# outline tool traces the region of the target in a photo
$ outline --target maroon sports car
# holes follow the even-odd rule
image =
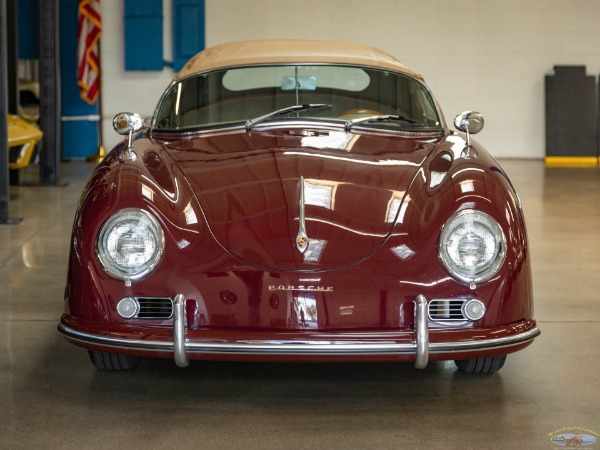
[[[527,347],[539,333],[533,314],[529,249],[520,201],[504,171],[482,146],[470,140],[483,126],[482,115],[464,111],[453,121],[460,133],[448,129],[440,108],[422,78],[385,52],[363,45],[336,42],[279,40],[242,42],[209,48],[191,59],[164,92],[148,127],[138,114],[121,113],[113,120],[117,132],[127,136],[94,171],[81,196],[74,223],[63,316],[58,327],[69,342],[86,348],[98,369],[131,369],[144,357],[173,358],[177,366],[186,367],[191,359],[306,361],[410,361],[422,369],[432,360],[454,360],[461,371],[492,374],[503,366],[507,354]]]

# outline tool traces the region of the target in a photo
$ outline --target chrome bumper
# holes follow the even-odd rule
[[[429,358],[429,331],[427,325],[427,299],[422,295],[418,295],[416,299],[415,312],[415,322],[416,344],[416,356],[414,364],[415,368],[419,369],[423,369],[427,366]]]
[[[174,304],[174,340],[173,345],[174,349],[174,358],[175,362],[178,367],[187,367],[189,364],[189,360],[186,349],[185,334],[186,315],[185,310],[185,298],[183,294],[179,294],[175,297]]]
[[[190,342],[186,332],[185,297],[180,293],[174,299],[174,315],[173,340],[139,340],[113,335],[100,335],[77,330],[61,322],[57,329],[70,340],[92,345],[152,352],[172,352],[177,366],[186,368],[189,364],[189,354],[305,356],[336,356],[411,355],[415,358],[414,366],[420,370],[427,366],[430,354],[475,352],[483,350],[514,346],[531,341],[541,333],[537,326],[508,336],[471,340],[460,340],[452,342],[430,342],[427,313],[427,299],[422,295],[417,296],[415,303],[415,339],[411,342],[398,342],[388,337],[394,333],[383,333],[375,335],[361,335],[362,339],[351,333],[345,335],[323,334],[323,339],[315,340],[284,339],[264,340],[241,340],[229,341],[209,340],[198,342]]]

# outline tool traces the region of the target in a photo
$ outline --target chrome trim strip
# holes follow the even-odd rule
[[[305,221],[305,184],[304,179],[301,175],[300,179],[299,198],[299,227],[296,239],[296,247],[298,251],[302,254],[304,254],[308,248],[309,242],[308,237],[306,232]]]
[[[285,129],[303,129],[331,131],[344,131],[345,120],[337,119],[321,119],[317,118],[305,119],[284,118],[283,120],[256,125],[252,130],[258,131]],[[170,139],[173,135],[180,139],[218,135],[234,134],[247,131],[243,123],[219,128],[200,129],[167,131],[157,130],[152,134],[152,138],[159,139]],[[399,135],[407,138],[422,139],[437,137],[444,133],[444,128],[418,131],[418,130],[409,131],[405,129],[399,130],[372,128],[374,127],[357,125],[353,129],[357,129],[373,135]]]
[[[423,369],[427,367],[429,356],[429,335],[427,323],[428,312],[427,309],[427,299],[421,293],[416,297],[415,304],[415,321],[416,343],[416,356],[415,358],[414,367],[418,369]]]
[[[458,342],[438,343],[430,344],[430,352],[435,353],[458,352],[483,350],[485,349],[506,347],[526,342],[532,340],[541,334],[537,325],[534,329],[512,336],[500,338],[495,338],[478,341],[466,341]]]
[[[174,301],[174,313],[173,346],[174,358],[175,362],[178,367],[187,367],[189,364],[189,359],[186,352],[185,331],[186,322],[185,305],[185,298],[183,294],[177,294]]]
[[[374,339],[370,342],[344,341],[327,340],[323,341],[278,340],[222,342],[185,342],[186,353],[239,354],[303,355],[356,355],[415,354],[417,349],[417,343],[399,343],[381,339]],[[116,348],[133,349],[140,351],[162,351],[169,352],[174,350],[174,343],[170,341],[144,340],[110,337],[77,331],[61,323],[58,326],[58,331],[75,341]],[[541,333],[537,326],[531,330],[511,336],[473,341],[463,341],[429,344],[429,354],[476,351],[494,348],[508,347],[532,340]]]

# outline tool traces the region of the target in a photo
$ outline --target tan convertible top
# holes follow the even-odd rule
[[[333,41],[299,40],[257,40],[230,43],[214,46],[203,51],[191,58],[174,79],[179,79],[197,73],[202,73],[216,69],[248,65],[290,63],[323,63],[355,65],[386,69],[405,73],[423,79],[420,75],[408,69],[399,61],[392,56],[376,48],[367,45]]]

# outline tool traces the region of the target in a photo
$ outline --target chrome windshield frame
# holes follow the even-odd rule
[[[271,63],[259,64],[228,66],[219,68],[204,72],[195,73],[179,79],[174,79],[167,87],[162,94],[153,113],[148,132],[148,134],[151,138],[154,134],[187,133],[202,130],[224,129],[233,128],[245,125],[245,120],[234,121],[228,124],[223,124],[201,125],[192,129],[188,128],[179,130],[175,129],[161,129],[156,127],[157,118],[165,100],[172,89],[178,84],[190,79],[228,70],[235,69],[257,67],[288,67],[311,66],[329,66],[355,68],[391,73],[411,80],[419,84],[428,95],[432,108],[436,113],[439,124],[439,130],[448,130],[446,121],[438,102],[430,89],[421,79],[404,72],[391,70],[375,66],[360,66],[348,64],[331,63],[295,63],[275,64]],[[417,131],[428,132],[434,131],[433,128],[426,128]],[[336,120],[333,118],[320,118],[317,120]],[[346,120],[340,119],[341,124],[346,124]]]

